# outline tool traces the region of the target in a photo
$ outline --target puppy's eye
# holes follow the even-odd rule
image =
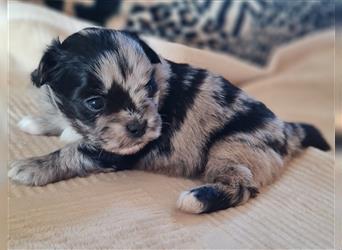
[[[151,98],[154,96],[157,91],[157,85],[153,77],[149,80],[149,81],[145,86],[146,89],[148,93],[148,97]]]
[[[85,100],[85,104],[88,109],[95,112],[99,112],[99,111],[103,110],[104,106],[105,106],[105,102],[103,97],[99,96],[94,96],[96,97],[91,97]]]

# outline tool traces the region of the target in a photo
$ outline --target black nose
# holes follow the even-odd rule
[[[146,129],[147,121],[140,122],[136,120],[129,122],[126,127],[128,132],[129,132],[131,136],[136,137],[140,137],[145,134]]]

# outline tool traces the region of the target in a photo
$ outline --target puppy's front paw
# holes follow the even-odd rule
[[[32,158],[28,158],[30,159],[19,160],[12,162],[10,166],[10,169],[8,173],[9,178],[18,183],[27,185],[38,186],[44,185],[50,182],[51,182],[51,175],[50,171],[48,171],[46,167],[42,166],[39,161],[39,160]]]
[[[44,132],[44,130],[41,125],[37,120],[32,117],[28,116],[24,117],[18,122],[18,127],[23,131],[29,134],[36,135],[42,135]]]

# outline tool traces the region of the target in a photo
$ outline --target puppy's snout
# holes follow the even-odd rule
[[[142,122],[141,122],[137,120],[134,120],[130,122],[126,125],[127,132],[128,131],[131,136],[137,138],[143,136],[145,134],[147,125],[147,121],[145,120]]]

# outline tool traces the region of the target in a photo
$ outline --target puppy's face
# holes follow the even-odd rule
[[[104,29],[91,28],[83,30],[70,36],[61,43],[55,40],[45,53],[37,70],[32,73],[32,81],[38,86],[48,84],[51,88],[58,107],[71,122],[75,129],[89,141],[108,151],[119,154],[132,154],[137,152],[149,142],[159,137],[161,128],[161,118],[158,112],[159,99],[165,88],[162,74],[159,69],[161,62],[157,54],[136,36],[128,33]]]

